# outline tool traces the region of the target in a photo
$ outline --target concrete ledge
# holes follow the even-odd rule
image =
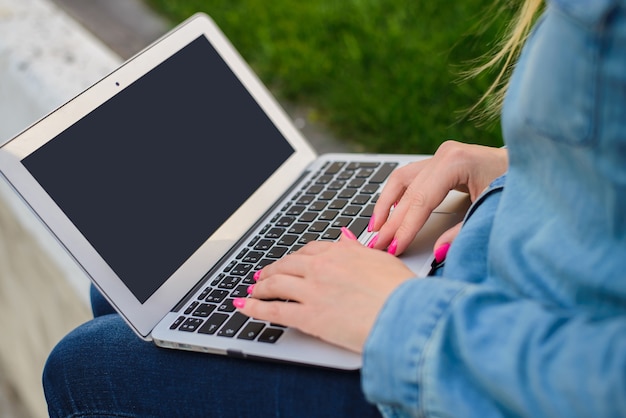
[[[90,318],[87,293],[89,282],[85,276],[4,181],[0,181],[0,328],[5,333],[0,340],[0,361],[5,377],[18,394],[30,416],[35,417],[48,416],[41,386],[41,373],[46,357],[54,345],[71,329]],[[81,26],[55,6],[45,0],[0,0],[0,142],[4,142],[73,97],[121,64],[121,59]]]

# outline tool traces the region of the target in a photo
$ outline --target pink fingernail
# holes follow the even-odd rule
[[[250,285],[247,289],[247,293],[249,294],[253,294],[252,293],[254,289],[255,285]]]
[[[246,299],[244,298],[235,298],[232,303],[235,308],[240,309],[244,308],[245,307]]]
[[[442,262],[446,259],[447,253],[450,247],[450,243],[445,243],[437,248],[434,253],[435,259],[437,263],[441,263]]]
[[[377,235],[375,235],[368,244],[367,246],[372,249],[373,249],[376,244],[377,241],[379,236]]]
[[[253,278],[256,282],[257,281],[259,280],[261,272],[261,270],[258,270],[254,273]]]
[[[345,227],[342,227],[341,230],[342,234],[346,236],[348,238],[352,240],[357,240],[357,238],[352,231]]]
[[[394,255],[396,254],[398,243],[398,241],[395,237],[390,244],[387,251],[388,251],[389,254]]]
[[[368,224],[367,230],[368,232],[372,232],[375,224],[375,215],[372,215]]]

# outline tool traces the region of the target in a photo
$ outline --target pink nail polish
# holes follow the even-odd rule
[[[377,235],[375,235],[368,244],[367,246],[370,248],[374,248],[374,246],[375,246],[379,236]]]
[[[254,273],[253,278],[256,282],[257,281],[259,280],[261,272],[261,270],[258,270]]]
[[[443,262],[445,259],[448,251],[450,247],[450,243],[445,243],[440,246],[435,250],[434,254],[436,262],[439,263]]]
[[[387,251],[388,251],[389,254],[394,255],[396,254],[398,243],[398,241],[395,237],[390,244]]]
[[[245,307],[246,299],[244,298],[235,298],[232,303],[235,308],[240,309],[244,308]]]
[[[342,234],[346,236],[348,238],[352,240],[357,240],[357,238],[352,231],[345,227],[342,227],[341,230]]]
[[[255,284],[251,285],[247,288],[247,292],[248,294],[252,294],[252,293],[254,290],[255,285],[253,285]]]
[[[367,230],[368,232],[372,232],[375,224],[375,215],[372,215],[368,224]]]

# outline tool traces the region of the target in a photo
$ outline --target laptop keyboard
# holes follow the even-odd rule
[[[169,328],[175,330],[271,343],[275,343],[284,332],[285,327],[249,318],[236,310],[232,303],[234,298],[248,297],[247,288],[255,283],[253,276],[255,272],[284,256],[296,251],[310,241],[319,240],[335,241],[341,236],[341,227],[347,227],[358,237],[367,227],[382,184],[398,164],[391,162],[327,162],[290,200],[224,268],[207,282],[203,290],[184,308],[183,312]]]

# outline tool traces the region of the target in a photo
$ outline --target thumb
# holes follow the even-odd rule
[[[451,244],[458,234],[462,226],[462,222],[460,222],[454,226],[443,233],[436,241],[434,245],[434,251],[435,251],[444,244]]]

